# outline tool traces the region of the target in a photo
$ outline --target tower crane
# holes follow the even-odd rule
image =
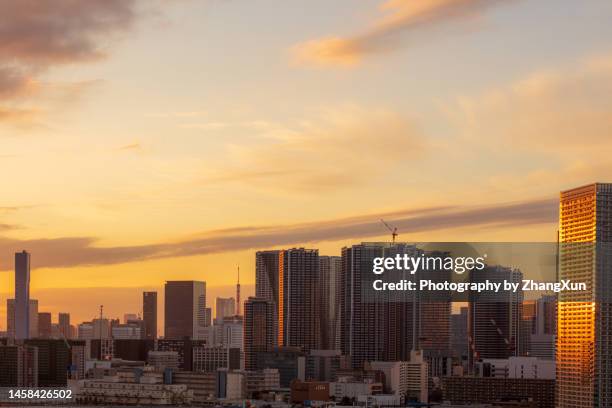
[[[384,224],[384,226],[391,232],[392,238],[392,243],[395,243],[396,239],[396,238],[398,235],[397,231],[397,227],[392,227],[382,219],[379,220]]]

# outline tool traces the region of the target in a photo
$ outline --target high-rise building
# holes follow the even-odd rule
[[[25,341],[25,345],[36,347],[38,351],[38,386],[43,387],[63,387],[67,386],[68,370],[71,360],[71,356],[69,348],[64,340],[44,339],[30,339]]]
[[[339,256],[319,256],[320,274],[319,278],[321,295],[321,344],[322,348],[332,350],[340,350],[340,305],[341,279],[342,258]]]
[[[560,192],[559,231],[559,280],[568,279],[586,284],[587,291],[563,291],[558,294],[558,310],[556,361],[557,367],[556,390],[556,407],[567,408],[607,407],[612,406],[612,342],[609,337],[612,324],[612,302],[608,299],[612,289],[612,255],[610,249],[612,238],[612,184],[596,183]]]
[[[261,352],[270,351],[277,344],[277,335],[274,322],[275,314],[275,304],[270,300],[253,297],[249,297],[244,304],[244,338],[245,370],[256,370],[256,353]]]
[[[279,335],[278,344],[285,347],[300,347],[306,352],[312,349],[320,349],[321,337],[320,305],[319,270],[319,257],[318,250],[314,249],[295,248],[281,251],[279,257],[279,272],[278,281],[279,285],[278,320]]]
[[[228,298],[216,297],[216,319],[221,319],[225,317],[232,316],[236,315],[236,300],[232,297]]]
[[[145,333],[144,338],[147,339],[153,339],[153,340],[157,338],[157,292],[152,291],[150,292],[143,292],[143,317],[145,328]]]
[[[206,283],[199,281],[167,281],[165,287],[164,324],[164,337],[167,339],[181,339],[185,337],[193,338],[197,336],[197,330],[205,318],[204,316],[206,304]]]
[[[60,335],[60,337],[67,339],[69,339],[72,337],[70,321],[70,314],[68,313],[64,313],[60,312],[58,316],[58,323]]]
[[[414,308],[418,303],[413,294],[405,292],[393,293],[386,291],[375,294],[368,292],[369,281],[373,276],[372,271],[373,259],[377,257],[393,257],[400,254],[415,256],[422,253],[414,246],[403,243],[364,243],[342,248],[342,263],[341,314],[342,318],[341,343],[342,354],[350,356],[352,368],[361,369],[365,361],[405,361],[409,359],[411,350],[418,348],[418,322],[419,316]],[[448,316],[442,316],[448,324]]]
[[[52,330],[52,318],[51,313],[47,312],[38,312],[38,337],[43,338],[51,338]]]
[[[15,254],[15,338],[20,339],[28,339],[30,335],[30,254],[24,250],[24,251]]]
[[[468,307],[460,307],[460,313],[451,315],[451,349],[454,357],[459,359],[462,361],[467,361],[468,355]]]
[[[34,338],[38,337],[38,300],[34,299],[29,299],[29,323],[28,321],[29,328],[29,338]],[[7,336],[10,338],[16,338],[16,305],[14,299],[7,299]]]
[[[516,292],[508,291],[483,291],[479,292],[471,291],[469,297],[468,336],[471,340],[469,358],[469,366],[471,369],[475,361],[486,358],[499,359],[506,359],[512,356],[518,356],[520,352],[520,339],[521,315],[523,299],[523,293],[519,284],[519,288]],[[520,270],[502,266],[497,265],[485,267],[481,270],[475,269],[470,272],[470,282],[483,282],[487,281],[500,283],[505,281],[516,283],[522,282],[522,274]]]
[[[20,345],[0,345],[0,387],[38,387],[38,351],[36,347],[19,344]]]
[[[266,251],[258,251],[256,254],[256,297],[270,300],[271,301],[278,305],[279,298],[278,293],[279,257],[280,251],[276,250],[270,250]]]

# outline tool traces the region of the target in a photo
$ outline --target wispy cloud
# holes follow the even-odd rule
[[[258,131],[261,138],[257,144],[242,143],[229,145],[229,153],[222,166],[206,177],[205,182],[236,182],[258,187],[299,191],[315,191],[345,188],[358,183],[367,182],[383,174],[401,163],[405,163],[408,155],[415,164],[428,150],[427,140],[410,118],[382,109],[369,109],[353,106],[327,110],[314,119],[285,125],[272,125],[266,122],[252,122],[252,129]]]
[[[298,64],[321,66],[352,66],[359,63],[365,56],[388,52],[396,49],[401,46],[405,35],[450,21],[477,17],[484,9],[500,2],[496,0],[387,0],[380,5],[378,15],[370,26],[356,34],[348,36],[332,36],[304,42],[295,46],[293,50],[295,59]]]
[[[495,227],[515,225],[533,225],[557,222],[557,201],[553,199],[538,200],[478,207],[437,207],[370,214],[346,218],[288,225],[250,226],[210,231],[192,239],[175,242],[130,246],[98,247],[94,237],[76,237],[22,240],[9,238],[0,238],[0,254],[8,257],[13,252],[26,249],[33,253],[33,267],[73,267],[83,265],[109,265],[153,259],[181,257],[244,250],[342,240],[359,240],[384,234],[378,219],[384,218],[402,230],[417,233],[466,227]]]
[[[140,143],[138,142],[134,142],[136,143],[133,143],[121,146],[116,149],[118,151],[133,151],[140,150],[142,147]]]
[[[0,2],[0,14],[2,18],[2,26],[0,30],[0,92],[0,122],[9,123],[31,121],[41,114],[41,110],[33,108],[23,101],[40,89],[39,76],[53,66],[97,60],[107,55],[109,39],[127,30],[131,27],[136,15],[136,0],[94,0],[83,2],[68,0],[51,0],[47,1],[21,0]]]

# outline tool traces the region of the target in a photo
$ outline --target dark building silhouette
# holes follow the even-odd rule
[[[256,254],[256,297],[269,300],[277,304],[279,300],[278,289],[279,263],[279,257],[280,251],[276,250],[270,250],[266,251],[258,251]]]
[[[51,338],[52,330],[52,318],[51,313],[45,312],[38,312],[38,337],[43,338]]]
[[[320,310],[321,306],[319,280],[319,257],[318,250],[314,249],[295,248],[279,252],[279,285],[278,326],[279,330],[278,345],[286,347],[300,347],[306,352],[312,349],[319,349],[321,342],[321,331]]]
[[[321,348],[331,350],[340,349],[340,306],[341,300],[339,295],[341,291],[341,275],[342,259],[338,256],[319,256],[319,278],[321,305]]]
[[[280,378],[280,386],[284,388],[289,388],[292,380],[297,379],[304,380],[305,374],[305,358],[304,354],[299,348],[287,347],[279,347],[267,352],[257,352],[256,357],[258,370],[262,370],[268,368],[278,369]]]
[[[66,339],[70,339],[72,337],[70,321],[70,314],[68,313],[62,313],[60,312],[58,316],[58,326],[60,334],[60,337],[62,337]]]
[[[469,358],[469,367],[472,368],[474,362],[479,359],[490,358],[505,359],[512,356],[519,356],[521,349],[521,327],[523,294],[519,285],[519,290],[515,292],[502,291],[498,292],[470,292],[468,324],[469,336],[471,340]],[[470,282],[483,282],[487,281],[498,282],[508,281],[517,283],[522,281],[522,273],[518,270],[501,266],[488,266],[481,270],[473,269],[470,274]]]
[[[0,348],[0,387],[36,387],[38,384],[38,353],[36,348],[31,346],[17,345],[2,345]]]
[[[192,340],[188,338],[181,339],[183,340],[175,339],[161,339],[157,341],[157,351],[173,351],[177,352],[178,356],[179,367],[181,370],[192,371],[193,369],[193,347],[202,347],[206,346],[206,342],[203,340]]]
[[[67,376],[71,361],[70,351],[64,340],[52,339],[30,339],[25,341],[25,345],[37,348],[38,358],[38,387],[65,387],[67,384]]]
[[[28,339],[30,335],[30,254],[24,250],[24,251],[15,254],[15,301],[14,318],[15,330],[14,334],[16,339]]]
[[[144,338],[150,340],[155,340],[157,337],[157,292],[143,292],[143,317],[144,325],[145,329]]]
[[[265,299],[253,297],[249,297],[244,305],[244,332],[243,330],[244,342],[245,370],[256,370],[256,353],[263,352],[271,350],[277,343],[277,337],[275,321],[275,305],[272,301]]]
[[[165,285],[165,324],[164,337],[167,339],[182,339],[185,337],[194,338],[197,333],[197,329],[204,320],[205,309],[206,305],[206,286],[205,282],[195,281],[168,281]]]

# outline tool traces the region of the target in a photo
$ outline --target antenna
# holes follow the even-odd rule
[[[392,227],[388,224],[382,219],[379,220],[384,224],[384,226],[391,232],[392,238],[392,243],[395,243],[396,239],[396,238],[398,235],[397,231],[397,227]]]

